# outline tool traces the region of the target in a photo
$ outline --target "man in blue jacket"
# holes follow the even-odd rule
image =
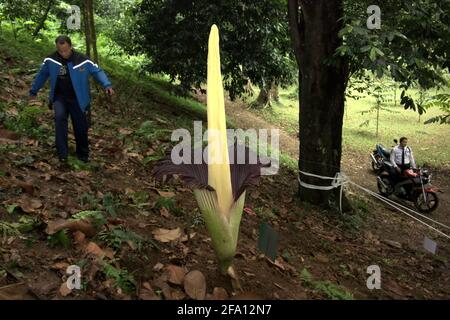
[[[115,94],[111,84],[103,70],[86,56],[74,50],[70,38],[66,36],[59,36],[55,41],[57,51],[45,58],[39,71],[32,85],[30,92],[30,98],[34,98],[50,76],[50,89],[49,102],[53,107],[55,115],[55,127],[56,147],[59,158],[61,162],[66,162],[68,154],[68,116],[70,115],[72,122],[76,144],[76,153],[78,158],[86,163],[89,158],[88,132],[89,124],[87,115],[90,102],[89,75],[93,75],[94,79],[101,84],[109,95]]]

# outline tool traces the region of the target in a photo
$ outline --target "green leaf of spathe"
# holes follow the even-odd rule
[[[222,273],[226,274],[227,270],[232,264],[236,250],[240,224],[245,200],[245,190],[240,196],[236,202],[234,202],[231,208],[227,220],[226,216],[219,214],[219,209],[216,192],[207,190],[195,189],[194,194],[206,224],[208,232],[211,236],[213,247],[219,261],[219,266]]]

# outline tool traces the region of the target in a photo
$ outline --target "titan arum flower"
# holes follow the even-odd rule
[[[261,165],[260,158],[256,164],[250,164],[251,151],[247,148],[239,148],[236,144],[229,148],[227,144],[226,123],[224,100],[224,96],[220,66],[219,35],[217,26],[213,24],[209,38],[207,80],[208,157],[207,164],[203,159],[201,164],[195,164],[193,158],[190,164],[174,164],[171,159],[162,160],[155,166],[154,174],[156,178],[177,174],[185,184],[193,188],[195,197],[205,221],[214,249],[219,261],[220,270],[224,274],[229,274],[233,277],[234,270],[232,264],[236,250],[240,223],[244,205],[246,188],[250,185],[256,185],[259,181]],[[245,163],[239,165],[235,159],[230,165],[230,156],[237,160],[237,150],[245,150]],[[191,155],[197,154],[192,150]]]

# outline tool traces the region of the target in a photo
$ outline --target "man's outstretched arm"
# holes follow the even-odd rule
[[[107,93],[109,94],[113,94],[114,92],[112,88],[112,84],[105,73],[101,68],[99,68],[97,64],[92,63],[88,62],[87,66],[89,73],[93,75],[94,79],[100,84],[101,84],[104,89],[106,89]]]
[[[49,71],[48,67],[46,63],[43,63],[33,83],[29,92],[30,97],[31,96],[36,96],[38,92],[43,86],[49,77]]]

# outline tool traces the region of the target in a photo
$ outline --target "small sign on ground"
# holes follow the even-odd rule
[[[262,223],[259,228],[258,250],[265,254],[268,257],[273,260],[275,260],[277,255],[278,239],[278,234],[270,225],[266,223]]]
[[[434,241],[430,239],[426,236],[424,238],[424,243],[423,245],[425,249],[426,250],[431,253],[434,254],[436,253],[437,245],[438,244]]]

